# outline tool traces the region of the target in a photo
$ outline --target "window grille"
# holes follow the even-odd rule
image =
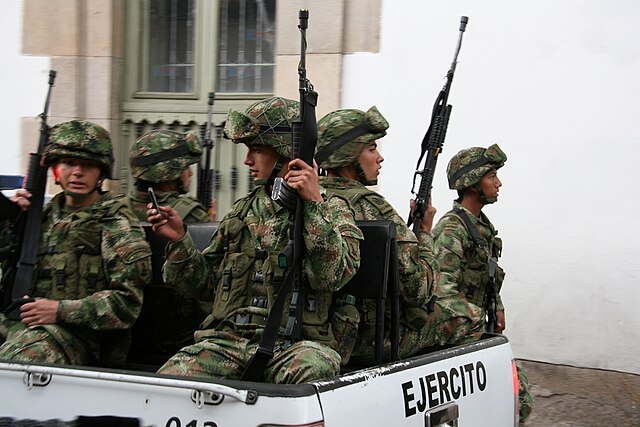
[[[148,5],[148,13],[142,14],[140,26],[142,30],[142,44],[146,46],[148,57],[141,60],[148,62],[143,66],[142,92],[191,93],[194,88],[195,56],[194,51],[195,43],[194,20],[194,0],[149,0]]]
[[[275,51],[275,0],[220,0],[220,25],[218,75],[218,92],[244,93],[261,92],[269,93],[273,91]]]

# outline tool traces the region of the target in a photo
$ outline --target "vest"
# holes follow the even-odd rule
[[[216,287],[212,312],[201,325],[201,329],[231,329],[241,333],[245,331],[251,332],[264,327],[268,315],[275,300],[276,291],[282,282],[285,272],[278,264],[278,252],[271,253],[256,247],[248,226],[261,220],[257,217],[246,217],[256,200],[258,191],[263,191],[260,185],[248,195],[236,202],[232,210],[221,223],[217,231],[223,238],[227,245],[223,260],[218,268],[219,281]],[[301,339],[318,341],[335,349],[336,345],[328,318],[331,304],[332,293],[316,291],[310,288],[304,276],[302,282],[304,298],[303,302],[304,306],[302,317]],[[288,312],[284,310],[281,322],[281,335],[287,322]],[[288,295],[287,302],[292,299]]]
[[[480,213],[482,221],[489,225],[489,236],[478,230],[482,236],[487,242],[487,250],[476,243],[464,220],[453,210],[444,215],[443,218],[454,217],[470,233],[472,243],[471,247],[465,247],[464,252],[466,256],[466,263],[461,276],[460,291],[467,296],[468,301],[483,309],[486,307],[487,297],[487,285],[489,281],[489,254],[497,260],[501,257],[502,245],[502,241],[497,235],[497,233],[484,214]],[[505,275],[504,270],[498,265],[496,271],[496,293],[499,294]]]

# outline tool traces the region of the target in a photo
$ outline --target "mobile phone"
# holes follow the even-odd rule
[[[159,214],[161,213],[157,199],[154,192],[153,188],[149,187],[148,189],[148,193],[152,204],[154,209],[156,210],[157,214]]]

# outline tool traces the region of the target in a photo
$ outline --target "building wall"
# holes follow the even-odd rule
[[[637,125],[640,65],[639,29],[635,22],[640,13],[640,3],[633,0],[610,2],[569,0],[565,1],[510,2],[501,0],[442,2],[405,1],[400,9],[395,1],[384,0],[382,10],[380,53],[344,56],[341,105],[365,109],[375,103],[392,125],[380,145],[385,159],[379,188],[403,216],[408,211],[412,174],[434,102],[452,60],[457,39],[460,15],[470,16],[450,97],[453,111],[434,183],[433,198],[439,217],[450,209],[455,194],[447,188],[445,172],[448,160],[462,148],[498,143],[510,158],[498,174],[503,182],[498,203],[485,209],[505,242],[501,264],[507,272],[502,294],[506,306],[507,332],[518,358],[640,373],[640,314],[636,307],[640,297],[640,248],[635,163],[640,151],[640,131]]]

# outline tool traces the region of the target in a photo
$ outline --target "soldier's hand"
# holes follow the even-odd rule
[[[432,205],[431,197],[429,199],[427,204],[427,208],[421,222],[420,227],[420,231],[429,233],[432,231],[433,223],[434,218],[437,211]],[[410,206],[411,218],[413,218],[413,214],[415,209],[415,200],[411,198],[410,202]]]
[[[506,327],[505,311],[497,311],[496,314],[496,318],[497,320],[495,330],[496,333],[502,333]]]
[[[160,211],[158,213],[151,203],[149,203],[147,212],[148,220],[152,225],[153,231],[160,236],[163,237],[172,242],[176,242],[182,239],[186,233],[182,219],[176,210],[168,206],[159,206]]]
[[[30,199],[33,195],[25,189],[17,189],[14,196],[10,197],[10,200],[18,205],[18,206],[22,211],[26,211],[30,207],[31,203]]]
[[[302,200],[309,201],[323,201],[319,188],[319,181],[317,169],[317,163],[314,161],[313,167],[309,165],[304,161],[300,159],[295,159],[288,163],[288,171],[284,178],[288,185],[296,190],[300,196]]]
[[[53,324],[57,322],[57,316],[59,301],[41,298],[32,302],[23,304],[21,307],[21,311],[20,315],[22,323],[29,326],[49,324]]]

